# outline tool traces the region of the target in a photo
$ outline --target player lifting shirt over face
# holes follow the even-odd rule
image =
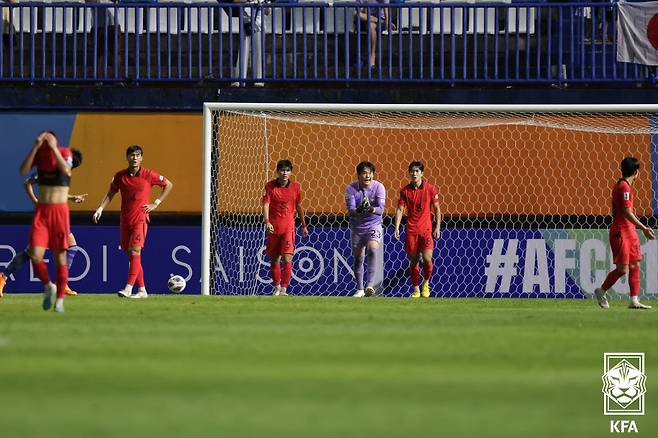
[[[20,174],[26,176],[34,166],[38,174],[39,186],[38,200],[32,222],[30,238],[30,254],[35,274],[45,286],[43,302],[42,306],[44,310],[50,309],[55,300],[55,311],[64,312],[63,302],[68,280],[67,253],[70,224],[68,201],[71,172],[73,165],[73,156],[69,148],[59,145],[57,138],[52,132],[42,132],[36,139],[32,148],[20,166]],[[52,251],[57,269],[56,280],[56,286],[50,282],[47,266],[43,260],[45,252],[48,248]]]

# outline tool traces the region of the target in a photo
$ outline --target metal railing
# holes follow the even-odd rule
[[[40,2],[0,3],[3,14],[0,30],[4,40],[0,51],[0,81],[49,82],[85,81],[219,81],[246,83],[289,81],[358,82],[496,83],[504,84],[525,83],[646,82],[655,79],[655,68],[616,62],[616,7],[600,2],[456,2],[452,0],[359,5],[353,2],[302,1],[281,3],[223,4],[198,1],[187,3],[161,1],[157,3],[124,3]]]

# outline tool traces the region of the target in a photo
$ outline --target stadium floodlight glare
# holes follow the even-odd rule
[[[619,163],[624,156],[633,155],[641,160],[641,175],[635,185],[637,215],[649,225],[658,207],[658,189],[652,186],[658,175],[658,105],[420,105],[208,103],[204,105],[204,172],[202,256],[202,294],[264,294],[270,292],[267,257],[263,254],[264,238],[260,201],[265,183],[274,177],[277,159],[290,159],[294,166],[292,178],[301,184],[310,237],[297,239],[291,293],[309,295],[350,295],[353,291],[348,224],[344,204],[345,187],[356,178],[355,166],[362,160],[372,161],[377,167],[375,177],[388,189],[385,213],[384,259],[377,293],[386,296],[408,296],[410,290],[403,241],[393,239],[391,220],[397,206],[398,191],[408,182],[407,166],[412,159],[424,162],[426,179],[438,187],[443,218],[442,235],[435,248],[432,296],[523,297],[581,297],[593,293],[612,266],[608,241],[611,190],[619,176]],[[641,238],[644,256],[641,287],[644,298],[658,297],[658,246]],[[627,297],[628,284],[622,279],[609,293]]]

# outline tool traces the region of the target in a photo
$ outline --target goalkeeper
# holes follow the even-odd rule
[[[384,185],[374,179],[375,165],[368,161],[363,161],[356,166],[358,180],[347,186],[346,195],[346,202],[350,223],[350,229],[351,247],[354,258],[354,273],[356,284],[356,291],[353,296],[357,297],[370,296],[374,295],[374,280],[377,264],[378,249],[381,244],[383,235],[382,224],[382,216],[384,211],[386,195]],[[364,275],[363,264],[367,254],[367,285],[364,290]]]

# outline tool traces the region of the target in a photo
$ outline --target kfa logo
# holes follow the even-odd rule
[[[646,392],[646,376],[644,372],[644,353],[604,353],[604,372],[603,377],[604,415],[644,415],[644,396]]]
[[[644,372],[644,353],[604,353],[604,373],[602,377],[603,382],[604,408],[604,415],[644,415],[644,398],[646,391],[646,376]],[[610,420],[610,433],[616,433],[639,432],[635,420]]]

